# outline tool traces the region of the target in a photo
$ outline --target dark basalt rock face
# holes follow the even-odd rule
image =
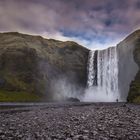
[[[45,100],[52,100],[53,93],[52,92],[53,85],[51,85],[51,81],[55,81],[55,79],[61,79],[61,76],[66,77],[69,82],[76,85],[77,87],[84,88],[86,85],[86,76],[87,71],[86,67],[88,58],[88,54],[89,50],[81,46],[74,42],[66,41],[68,42],[63,42],[51,39],[45,39],[39,36],[34,36],[22,34],[15,32],[7,33],[0,33],[0,90],[15,92],[13,91],[23,91],[28,93],[32,93],[41,95],[45,95]]]

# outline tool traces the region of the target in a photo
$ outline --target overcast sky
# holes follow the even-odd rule
[[[136,29],[140,28],[140,0],[0,0],[0,32],[9,31],[16,31],[24,33],[41,35],[47,38],[52,38],[65,41],[66,40],[73,40],[87,47],[92,49],[99,48],[106,48],[104,47],[115,45],[130,33]]]

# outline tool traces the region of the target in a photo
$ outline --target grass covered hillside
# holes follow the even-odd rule
[[[66,41],[68,42],[63,42],[51,39],[45,39],[40,36],[33,36],[29,35],[21,34],[17,32],[9,32],[7,33],[0,33],[0,101],[30,101],[42,100],[51,100],[52,96],[52,89],[51,81],[58,78],[62,76],[68,77],[68,81],[72,82],[81,87],[84,87],[86,83],[86,68],[88,56],[88,52],[89,50],[81,46],[74,42]]]

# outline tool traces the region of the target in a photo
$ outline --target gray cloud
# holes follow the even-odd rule
[[[97,47],[103,45],[111,45],[116,42],[129,33],[136,29],[140,27],[140,4],[139,0],[119,0],[115,1],[109,0],[69,0],[71,1],[65,0],[22,0],[0,0],[0,31],[16,31],[34,34],[38,34],[46,36],[60,39],[65,40],[69,39],[77,41],[82,44],[91,47],[92,45]]]

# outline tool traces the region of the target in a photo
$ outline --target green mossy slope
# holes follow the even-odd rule
[[[23,34],[16,32],[9,32],[7,33],[0,33],[0,91],[2,91],[0,101],[26,101],[31,100],[38,99],[38,95],[44,99],[49,100],[52,96],[51,81],[58,78],[62,75],[64,75],[70,80],[79,86],[84,87],[86,83],[86,68],[89,50],[81,46],[74,42],[66,41],[68,42],[63,42],[51,39],[45,39],[40,36],[34,36]],[[27,96],[28,94],[29,92],[29,96]],[[74,79],[71,78],[74,77]]]
[[[0,102],[33,102],[40,101],[41,100],[41,96],[33,94],[34,93],[19,92],[14,91],[10,92],[12,91],[0,90]]]

